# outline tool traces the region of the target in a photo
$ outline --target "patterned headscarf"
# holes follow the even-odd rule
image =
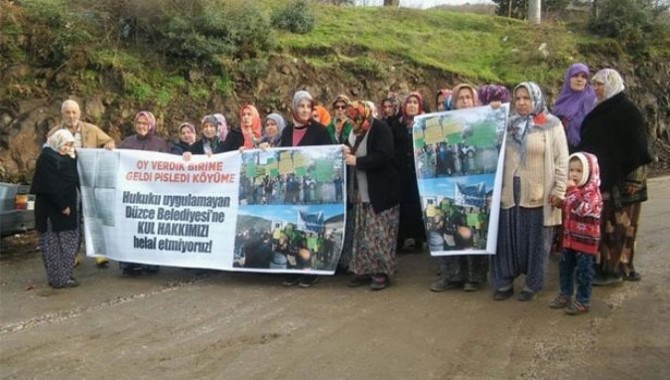
[[[370,127],[372,123],[372,111],[367,102],[355,101],[348,106],[347,111],[347,117],[352,121],[353,129],[353,133],[357,135],[364,134]]]
[[[147,128],[148,132],[146,133],[149,135],[153,134],[155,130],[156,119],[154,115],[151,112],[147,111],[142,111],[138,113],[137,113],[134,119],[134,124],[139,118],[139,117],[143,116],[147,118],[147,124],[148,122]]]
[[[189,144],[191,144],[195,142],[196,130],[194,126],[190,123],[187,122],[183,123],[179,126],[178,130],[180,133],[182,129],[186,128],[192,131],[194,141],[186,142]],[[180,139],[181,141],[181,136]]]
[[[261,137],[262,133],[262,129],[260,116],[258,111],[255,106],[251,105],[243,105],[240,110],[240,123],[241,125],[242,114],[245,109],[250,109],[252,116],[251,135],[248,135],[241,129],[244,135],[244,148],[252,148],[256,145],[257,141]]]
[[[524,157],[525,153],[525,138],[529,130],[535,126],[539,127],[548,128],[561,123],[558,119],[547,112],[545,100],[541,90],[537,84],[533,82],[522,82],[514,88],[513,93],[514,95],[520,87],[527,90],[531,101],[531,112],[527,115],[520,115],[514,110],[509,120],[508,129],[508,133]]]
[[[74,143],[75,139],[73,135],[69,130],[64,128],[65,129],[60,129],[53,133],[47,140],[46,145],[53,150],[59,153],[61,148],[66,144],[71,142]],[[75,153],[73,148],[68,155],[75,159]]]
[[[227,122],[224,115],[220,113],[218,113],[211,115],[216,119],[217,123],[217,135],[219,139],[219,141],[225,141],[225,137],[226,138],[228,133],[228,129]]]
[[[482,105],[488,105],[494,101],[498,101],[502,103],[506,103],[510,102],[511,98],[510,94],[507,88],[500,85],[496,85],[490,84],[481,86],[478,90],[478,94],[479,100]]]
[[[383,104],[385,101],[389,101],[392,105],[394,109],[394,113],[396,116],[399,112],[400,105],[399,104],[399,97],[397,93],[393,92],[389,92],[386,97],[382,102],[382,110],[383,108]]]
[[[211,153],[216,151],[218,146],[221,141],[218,134],[214,134],[216,135],[212,139],[208,138],[203,135],[202,137],[203,143],[203,148],[206,153],[208,152]],[[201,121],[201,125],[203,128],[205,124],[210,124],[216,128],[218,128],[218,122],[216,118],[212,115],[208,115],[203,117]]]
[[[456,105],[458,101],[458,95],[461,90],[465,88],[471,91],[473,99],[473,107],[480,106],[477,89],[473,86],[468,84],[459,84],[452,89],[452,108],[456,110]]]
[[[410,98],[415,97],[418,101],[418,107],[419,107],[417,115],[423,114],[424,112],[423,98],[419,92],[413,91],[405,97],[402,106],[403,122],[404,120],[405,125],[409,125],[413,123],[414,116],[408,116],[406,110],[407,104]]]
[[[273,146],[277,146],[281,138],[282,132],[286,124],[286,123],[283,117],[277,113],[270,113],[266,118],[266,120],[270,120],[274,121],[277,126],[278,132],[275,137],[271,138],[267,135],[266,129],[264,134],[263,139],[269,143]]]
[[[599,104],[624,91],[625,87],[621,76],[616,70],[612,69],[602,69],[595,74],[592,80],[595,82],[598,82],[604,84],[604,95],[603,99],[596,102]]]
[[[314,109],[314,103],[313,98],[309,92],[302,90],[295,93],[293,98],[291,107],[292,111],[292,116],[295,122],[302,125],[306,124],[310,119],[304,120],[300,120],[298,116],[298,111],[297,113],[299,103],[303,100],[306,99],[310,101],[312,110]],[[311,119],[311,113],[310,116]]]
[[[581,63],[577,63],[570,66],[566,72],[562,87],[553,108],[553,113],[567,119],[566,132],[567,139],[570,146],[577,146],[581,139],[580,132],[583,119],[594,108],[596,96],[592,87],[587,81],[585,89],[581,91],[575,91],[571,88],[570,83],[571,78],[576,75],[582,73],[589,77],[589,67]]]

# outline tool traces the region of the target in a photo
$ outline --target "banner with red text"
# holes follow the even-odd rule
[[[332,274],[336,269],[342,248],[345,218],[344,168],[339,145],[314,147],[288,148],[225,153],[211,156],[194,156],[187,162],[178,156],[146,151],[77,149],[87,256],[104,256],[118,261],[167,266],[262,272]]]

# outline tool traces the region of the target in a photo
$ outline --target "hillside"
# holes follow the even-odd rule
[[[286,113],[293,91],[305,88],[327,105],[338,93],[378,101],[390,90],[403,93],[419,89],[431,102],[438,88],[451,87],[460,82],[503,84],[510,87],[523,80],[538,81],[550,98],[558,92],[565,68],[575,61],[585,62],[593,68],[614,67],[624,75],[629,92],[646,112],[661,167],[670,161],[668,153],[669,97],[666,86],[670,79],[669,52],[663,43],[643,57],[629,55],[616,40],[598,38],[583,32],[583,25],[552,23],[537,27],[521,21],[492,16],[435,9],[422,11],[409,9],[341,7],[312,3],[309,10],[315,18],[315,28],[306,34],[294,34],[271,27],[269,19],[288,2],[263,0],[250,3],[234,0],[144,0],[135,2],[42,0],[0,1],[0,180],[25,181],[31,178],[34,162],[46,130],[58,121],[60,102],[71,96],[84,105],[84,119],[96,123],[118,140],[129,133],[132,116],[140,109],[151,109],[158,117],[161,136],[174,136],[181,121],[198,121],[202,115],[221,110],[235,124],[240,103],[254,102],[262,114],[275,110]]]

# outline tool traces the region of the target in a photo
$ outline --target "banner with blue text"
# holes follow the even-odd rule
[[[346,188],[342,155],[339,146],[309,147],[238,151],[210,156],[193,156],[188,162],[178,156],[146,151],[77,149],[87,256],[106,256],[117,261],[166,266],[261,272],[333,274],[341,253],[344,232]]]

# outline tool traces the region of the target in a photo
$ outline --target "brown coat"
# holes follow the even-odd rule
[[[100,148],[109,142],[113,140],[112,138],[95,125],[81,121],[79,123],[81,136],[82,148]],[[47,138],[51,136],[57,130],[66,127],[60,125],[51,129],[47,134]]]

